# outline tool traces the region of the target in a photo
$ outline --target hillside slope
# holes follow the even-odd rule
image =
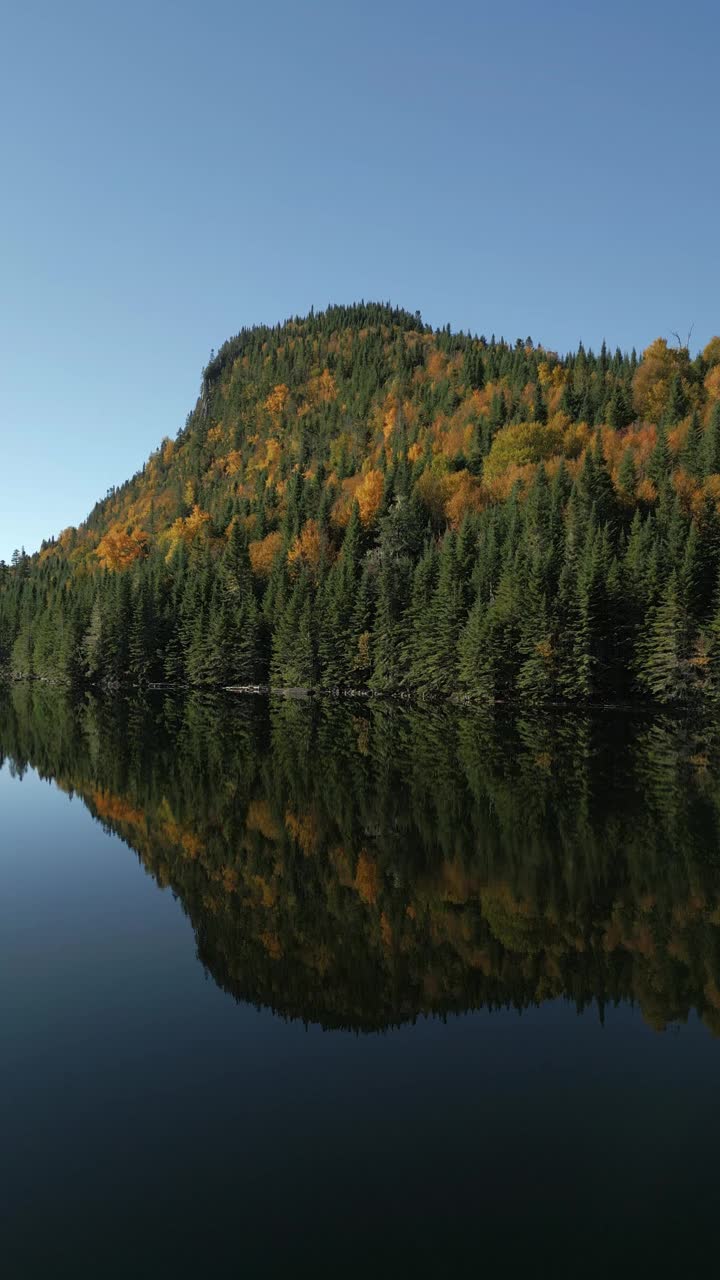
[[[276,685],[360,688],[422,696],[571,701],[644,696],[660,702],[715,699],[719,617],[716,586],[720,553],[720,339],[713,339],[697,358],[658,339],[642,356],[579,350],[563,359],[526,339],[513,345],[425,327],[418,316],[377,304],[361,304],[242,332],[226,344],[203,371],[200,398],[175,441],[166,439],[134,478],[99,502],[86,521],[3,570],[0,585],[0,662],[11,675],[108,684],[167,681],[195,686],[270,681]]]

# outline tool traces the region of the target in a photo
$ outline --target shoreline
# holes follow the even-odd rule
[[[408,691],[379,691],[365,687],[356,689],[337,687],[307,686],[274,686],[269,684],[194,686],[164,682],[153,682],[145,684],[90,684],[66,682],[42,676],[15,676],[0,672],[0,687],[21,684],[41,684],[78,693],[94,692],[100,694],[169,692],[179,695],[211,695],[227,694],[244,697],[271,698],[276,697],[288,700],[309,701],[329,699],[338,702],[348,700],[383,702],[420,707],[450,707],[478,712],[504,711],[541,714],[545,711],[580,713],[612,712],[660,714],[676,716],[698,711],[720,715],[720,707],[694,702],[661,703],[628,700],[589,702],[549,701],[537,703],[527,703],[520,700],[496,701],[491,703],[479,702],[459,693],[443,696],[424,696]]]

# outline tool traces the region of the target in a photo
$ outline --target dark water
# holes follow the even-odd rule
[[[458,713],[258,701],[72,703],[39,687],[23,686],[0,698],[0,897],[0,1261],[7,1277],[362,1276],[624,1276],[714,1273],[720,1116],[720,735],[717,729],[644,718],[496,722]]]

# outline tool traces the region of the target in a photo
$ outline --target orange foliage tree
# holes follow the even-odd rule
[[[120,571],[127,568],[147,552],[149,536],[140,529],[129,530],[115,524],[103,537],[96,548],[96,554],[102,567],[114,572]]]
[[[680,375],[685,391],[689,393],[689,385],[686,377],[689,365],[689,354],[686,348],[670,348],[666,340],[658,337],[644,352],[642,361],[633,377],[633,402],[636,410],[640,416],[656,422],[661,418],[666,406],[671,384],[676,374]]]
[[[304,525],[300,533],[296,538],[288,553],[288,563],[298,568],[302,565],[306,566],[313,576],[316,575],[326,550],[326,540],[323,536],[317,521],[310,518]]]
[[[277,417],[282,414],[287,404],[289,396],[289,388],[284,384],[279,384],[270,392],[265,401],[265,407],[272,416]]]
[[[364,475],[355,493],[355,498],[358,503],[361,521],[366,526],[372,523],[379,508],[382,499],[384,484],[382,472],[378,469],[371,469]]]
[[[167,538],[170,544],[169,556],[173,553],[181,542],[186,546],[191,546],[206,536],[209,528],[210,516],[195,503],[188,517],[178,517],[173,523],[167,533]]]
[[[252,571],[257,577],[264,578],[269,577],[276,559],[282,547],[283,541],[282,534],[278,530],[270,532],[264,539],[250,542],[248,548]]]

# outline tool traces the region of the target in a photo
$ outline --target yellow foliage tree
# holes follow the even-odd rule
[[[359,853],[354,884],[357,892],[364,902],[371,906],[376,902],[380,886],[378,868],[375,859],[364,850]]]
[[[512,424],[501,429],[496,435],[485,463],[483,475],[486,480],[490,481],[500,476],[512,466],[522,466],[548,459],[554,455],[564,453],[564,441],[568,428],[568,420],[561,414],[557,414],[548,423],[528,422]]]
[[[643,358],[633,378],[633,400],[636,411],[642,417],[657,423],[662,416],[667,402],[671,384],[676,374],[681,376],[686,393],[690,390],[686,377],[689,365],[689,353],[687,348],[670,348],[666,340],[658,337],[643,353]]]
[[[319,526],[316,520],[310,519],[304,525],[300,533],[296,538],[288,553],[288,563],[293,566],[305,565],[314,577],[321,563],[326,548],[324,539]]]
[[[224,472],[228,476],[232,476],[236,474],[241,470],[243,463],[241,451],[233,450],[225,456],[222,462]]]
[[[140,529],[126,529],[119,525],[114,525],[105,535],[98,544],[95,552],[102,567],[114,572],[120,571],[128,567],[147,552],[148,542],[148,535]]]
[[[451,478],[452,486],[452,491],[446,503],[445,512],[447,519],[453,528],[459,528],[466,514],[479,511],[483,504],[483,493],[481,485],[466,469],[452,474]]]
[[[713,401],[720,400],[720,363],[711,368],[705,378],[704,383],[709,400]]]
[[[178,517],[168,531],[168,539],[170,543],[170,552],[174,551],[181,541],[187,546],[191,546],[207,534],[210,520],[210,516],[195,503],[191,512],[186,518]]]
[[[289,811],[285,815],[285,825],[287,829],[301,847],[305,856],[308,857],[315,852],[318,838],[317,825],[313,816],[309,814],[296,815]]]
[[[332,403],[337,398],[337,389],[334,377],[326,367],[319,375],[310,379],[308,383],[307,392],[308,400],[315,405]]]
[[[283,540],[282,535],[279,531],[273,531],[261,540],[251,541],[248,548],[252,571],[258,577],[269,578],[274,563],[282,547]]]
[[[286,384],[277,384],[265,400],[265,407],[272,416],[277,417],[282,414],[287,404],[289,396],[289,389]]]
[[[702,353],[703,359],[712,367],[720,365],[720,336],[714,336],[707,344]]]
[[[366,526],[372,523],[379,508],[382,499],[384,484],[382,472],[378,469],[371,469],[364,475],[355,493],[355,497],[358,503],[361,521]]]

